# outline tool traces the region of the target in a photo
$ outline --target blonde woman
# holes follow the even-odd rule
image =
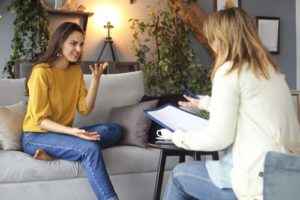
[[[209,110],[210,114],[209,124],[206,129],[192,132],[175,131],[172,140],[178,146],[189,150],[210,151],[225,150],[225,155],[218,161],[196,161],[191,163],[181,164],[173,170],[163,199],[172,200],[194,199],[207,200],[224,200],[243,199],[247,200],[262,199],[264,161],[267,151],[288,152],[294,151],[299,143],[299,126],[289,90],[284,75],[279,72],[279,68],[272,60],[259,39],[252,19],[242,10],[238,8],[230,8],[210,15],[204,23],[204,33],[210,46],[216,55],[212,73],[213,84],[211,97],[206,97],[199,100],[187,97],[187,102],[178,102],[183,106]]]

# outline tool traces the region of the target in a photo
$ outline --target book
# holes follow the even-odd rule
[[[195,114],[190,113],[182,109],[176,107],[170,104],[167,104],[163,106],[155,109],[153,109],[145,110],[144,112],[146,116],[163,127],[173,132],[176,130],[189,131],[199,131],[208,126],[208,120],[204,119],[200,117]]]

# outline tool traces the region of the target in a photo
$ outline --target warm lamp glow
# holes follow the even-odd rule
[[[111,22],[112,25],[116,28],[118,28],[120,25],[120,20],[121,22],[120,16],[120,12],[118,8],[111,5],[101,5],[101,7],[96,8],[95,11],[95,21],[96,25],[102,28],[104,28],[102,27],[108,23],[106,22]]]

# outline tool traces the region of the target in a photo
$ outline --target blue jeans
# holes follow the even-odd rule
[[[214,185],[210,179],[204,162],[198,161],[189,162],[177,165],[172,172],[164,195],[164,200],[235,200],[237,199],[233,193],[232,189],[221,189]]]
[[[54,132],[36,133],[24,132],[22,136],[22,145],[24,152],[33,155],[37,149],[43,149],[51,156],[61,159],[72,161],[78,161],[81,163],[85,170],[86,175],[90,183],[92,188],[96,195],[98,200],[113,200],[118,199],[117,195],[114,190],[107,172],[103,158],[101,149],[114,145],[120,140],[122,132],[121,131],[121,127],[117,124],[112,123],[108,124],[99,124],[81,128],[87,131],[97,131],[101,136],[100,141],[89,141],[73,136]]]

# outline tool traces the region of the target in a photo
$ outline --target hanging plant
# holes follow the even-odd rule
[[[47,13],[45,9],[41,6],[40,0],[15,0],[9,5],[8,10],[15,13],[14,30],[14,35],[12,40],[11,49],[11,54],[9,60],[4,68],[4,73],[6,77],[11,78],[15,78],[14,67],[19,61],[23,60],[32,62],[36,60],[41,53],[45,51],[49,37]]]

